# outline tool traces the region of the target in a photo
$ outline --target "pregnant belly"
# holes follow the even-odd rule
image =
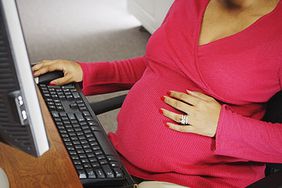
[[[147,74],[140,79],[129,92],[129,93],[123,105],[118,117],[118,128],[116,133],[112,137],[113,143],[119,152],[131,163],[139,168],[153,172],[162,172],[171,171],[174,167],[174,165],[191,165],[201,163],[201,161],[207,162],[214,159],[212,149],[213,139],[193,134],[176,132],[164,126],[164,122],[168,121],[168,119],[158,112],[160,108],[165,108],[174,111],[174,110],[163,102],[160,98],[170,90],[183,91],[187,89],[195,89],[195,85],[182,77],[174,78],[173,82],[157,76],[153,74]],[[174,81],[178,78],[177,82]]]

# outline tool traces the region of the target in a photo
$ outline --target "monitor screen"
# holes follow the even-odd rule
[[[40,156],[49,149],[49,146],[38,98],[26,47],[16,4],[16,0],[0,0],[0,80],[0,141],[17,148],[25,152],[35,156]]]

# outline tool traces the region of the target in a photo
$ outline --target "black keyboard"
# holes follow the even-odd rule
[[[51,86],[44,84],[39,84],[40,90],[56,125],[59,133],[63,141],[83,186],[86,187],[130,187],[133,185],[133,181],[123,166],[116,152],[110,142],[104,130],[88,104],[87,100],[80,91],[77,85],[73,84],[62,86]]]

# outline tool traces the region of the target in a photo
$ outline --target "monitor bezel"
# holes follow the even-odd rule
[[[38,97],[37,90],[33,77],[32,72],[25,41],[21,24],[19,16],[18,11],[17,5],[15,0],[1,0],[6,29],[7,29],[8,39],[11,47],[11,51],[20,87],[21,96],[22,96],[26,110],[26,113],[28,122],[35,146],[36,152],[35,156],[40,156],[44,153],[49,150],[49,145],[46,131]],[[26,126],[25,124],[21,126]]]

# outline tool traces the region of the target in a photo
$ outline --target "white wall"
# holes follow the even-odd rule
[[[135,16],[150,33],[152,33],[159,27],[163,20],[167,12],[174,0],[128,0],[128,8],[129,12]]]

